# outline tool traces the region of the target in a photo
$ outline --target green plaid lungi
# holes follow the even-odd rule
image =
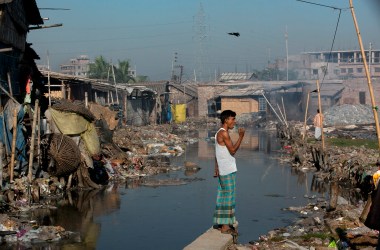
[[[219,182],[217,194],[216,206],[213,218],[213,223],[220,225],[232,225],[236,222],[235,213],[235,199],[236,177],[236,172],[223,176],[219,176]]]

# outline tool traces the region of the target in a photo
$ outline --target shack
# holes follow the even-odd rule
[[[23,98],[26,92],[26,86],[29,79],[37,82],[40,75],[34,60],[40,58],[26,41],[27,34],[31,25],[41,25],[43,22],[35,0],[23,1],[25,0],[0,0],[0,78],[1,94],[7,96],[14,96],[18,99]],[[7,99],[1,98],[1,106],[5,105]]]

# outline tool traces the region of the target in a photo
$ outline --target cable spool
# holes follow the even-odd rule
[[[79,148],[73,140],[69,137],[65,135],[61,134],[48,134],[48,154],[54,159],[55,163],[53,166],[48,167],[47,171],[50,175],[55,176],[69,175],[77,170],[81,160],[81,156]]]

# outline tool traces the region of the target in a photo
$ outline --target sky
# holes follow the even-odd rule
[[[71,59],[86,55],[92,60],[102,55],[106,60],[114,64],[127,59],[139,75],[148,76],[151,81],[170,79],[173,66],[183,66],[183,80],[213,80],[220,72],[246,72],[254,70],[263,70],[269,62],[273,62],[278,58],[286,58],[287,52],[289,56],[312,51],[330,51],[331,47],[335,50],[351,50],[360,48],[348,0],[208,0],[140,0],[136,1],[114,0],[67,0],[63,1],[37,0],[38,7],[46,25],[64,24],[60,27],[32,30],[28,34],[27,40],[40,57],[37,64],[50,66],[53,71],[59,71],[59,64],[65,64]],[[368,50],[370,42],[373,49],[380,49],[380,0],[352,0],[364,48]],[[228,32],[240,32],[239,37],[229,35]],[[174,67],[175,73],[179,73],[179,67]],[[330,8],[321,5],[336,7]]]

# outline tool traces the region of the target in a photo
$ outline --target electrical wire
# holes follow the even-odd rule
[[[330,50],[327,62],[326,69],[324,72],[323,78],[321,83],[320,88],[321,89],[326,75],[328,70],[328,67],[332,52],[335,41],[338,28],[341,15],[341,8],[339,11],[338,19],[337,21],[335,30],[333,39]]]

